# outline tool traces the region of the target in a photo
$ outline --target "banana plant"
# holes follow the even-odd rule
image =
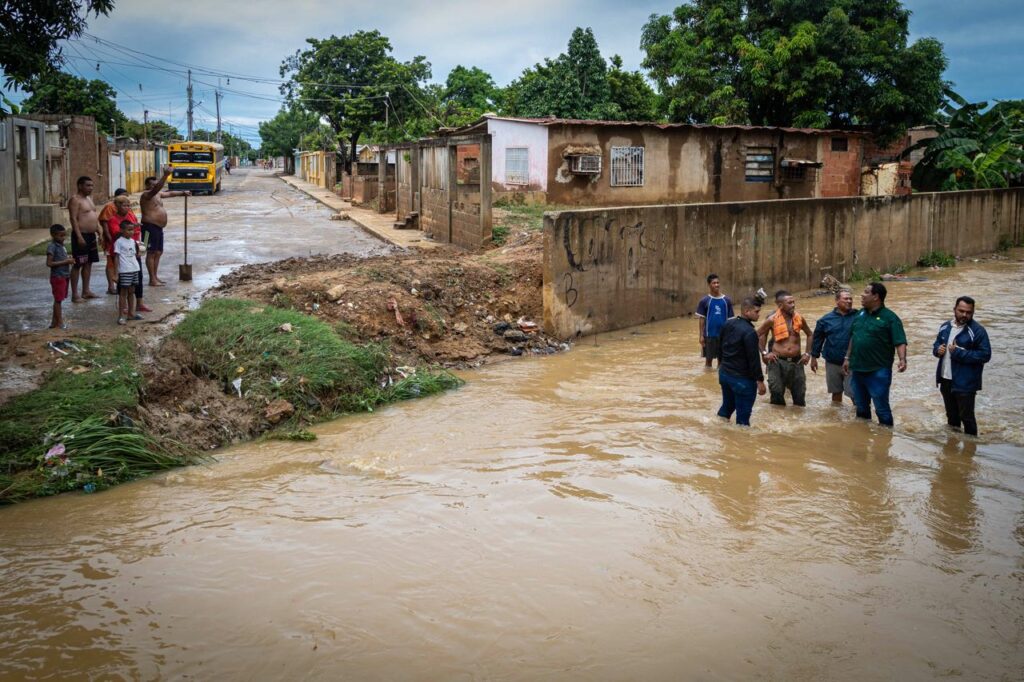
[[[1024,172],[1024,104],[1021,100],[998,102],[990,108],[987,102],[970,103],[951,90],[946,89],[946,99],[937,115],[935,126],[938,136],[921,141],[903,151],[904,158],[913,150],[924,149],[924,154],[914,169],[911,183],[917,191],[928,191],[1004,187],[1020,183]]]

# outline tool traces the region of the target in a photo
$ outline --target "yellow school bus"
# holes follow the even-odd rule
[[[224,149],[221,144],[198,141],[179,141],[168,144],[168,158],[173,171],[167,183],[168,190],[190,190],[195,193],[202,192],[212,194],[220,190],[224,161]]]

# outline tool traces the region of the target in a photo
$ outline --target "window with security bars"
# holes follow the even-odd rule
[[[528,148],[518,147],[511,148],[506,148],[505,159],[505,180],[506,184],[517,185],[527,185],[529,181]]]
[[[745,166],[745,180],[748,182],[773,182],[775,172],[774,149],[770,147],[750,147],[746,149]]]
[[[623,186],[627,187],[644,186],[644,147],[611,147],[611,175],[610,182],[611,186]]]

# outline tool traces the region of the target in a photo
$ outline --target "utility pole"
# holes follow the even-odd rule
[[[218,88],[215,92],[215,98],[217,121],[217,137],[216,141],[219,145],[222,141],[222,132],[220,110],[219,102],[222,96],[219,90],[220,84],[220,78],[218,78]]]
[[[148,147],[148,110],[144,110],[144,146]]]
[[[189,68],[188,73],[187,97],[188,101],[187,120],[187,137],[188,141],[193,141],[193,93],[191,79],[191,71]]]

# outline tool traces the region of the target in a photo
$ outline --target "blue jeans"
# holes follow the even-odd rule
[[[851,386],[856,407],[856,415],[860,418],[871,420],[871,403],[873,402],[876,414],[881,425],[893,426],[893,417],[889,402],[889,395],[892,378],[892,369],[890,367],[868,372],[852,371]]]
[[[722,391],[723,401],[717,415],[729,420],[734,412],[736,413],[736,424],[749,426],[751,413],[756,399],[757,391],[756,382],[751,379],[734,376],[719,369],[719,380]]]

